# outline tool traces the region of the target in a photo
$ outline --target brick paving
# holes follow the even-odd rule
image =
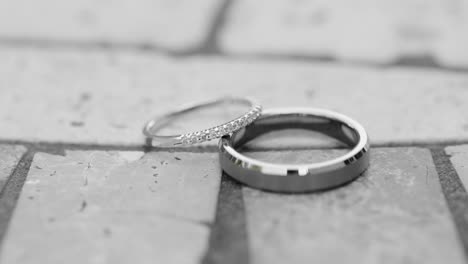
[[[96,261],[135,261],[139,263],[152,263],[156,258],[163,262],[172,263],[191,263],[194,258],[199,258],[203,255],[209,232],[208,226],[213,220],[220,178],[216,155],[212,153],[149,153],[137,152],[67,151],[65,156],[36,153],[10,225],[1,261],[5,263],[35,263],[39,260],[50,263],[65,263],[71,258],[75,261],[85,263]],[[56,252],[62,245],[68,245],[62,251]],[[46,236],[48,243],[41,243]],[[129,251],[121,251],[125,247]],[[93,239],[92,243],[87,239]]]
[[[468,63],[468,53],[465,48],[468,44],[468,4],[463,0],[449,1],[438,0],[432,1],[403,0],[395,1],[380,1],[362,0],[344,3],[340,1],[237,0],[233,4],[232,10],[229,14],[227,26],[221,37],[223,49],[230,53],[291,54],[308,54],[312,56],[337,58],[342,60],[357,61],[384,64],[395,62],[410,57],[436,61],[446,66],[466,67]]]
[[[377,5],[364,0],[352,5],[333,2],[223,0],[173,1],[78,1],[67,3],[49,0],[39,4],[5,0],[0,5],[0,188],[0,263],[254,263],[421,263],[464,263],[468,254],[468,196],[467,192],[468,90],[466,40],[466,2],[382,1]],[[295,195],[275,194],[245,187],[220,172],[214,141],[202,147],[163,150],[147,147],[141,132],[143,122],[178,105],[221,95],[247,95],[255,97],[267,108],[281,106],[308,106],[329,108],[357,118],[368,129],[373,145],[370,169],[356,181],[333,191]],[[304,138],[283,139],[254,144],[249,154],[275,160],[300,162],[323,159],[342,150],[316,150],[322,143]],[[184,124],[189,128],[210,123],[210,117]]]
[[[22,155],[26,152],[26,148],[22,146],[6,145],[0,145],[0,188],[2,190],[16,166]]]
[[[19,43],[52,43],[57,42],[73,46],[80,45],[91,45],[120,46],[127,47],[133,45],[155,47],[175,51],[182,51],[195,48],[201,44],[207,34],[212,19],[220,3],[215,0],[184,0],[180,1],[148,0],[133,1],[129,0],[114,0],[97,2],[93,1],[64,1],[50,0],[38,2],[21,1],[1,1],[0,6],[0,16],[2,20],[0,27],[0,35],[3,40]],[[41,14],[35,18],[34,14]]]
[[[456,169],[462,182],[463,182],[464,186],[468,186],[468,166],[466,162],[468,159],[468,145],[460,145],[458,146],[451,146],[446,148],[446,150],[447,154],[451,156],[450,157],[451,161]]]
[[[331,263],[464,263],[464,256],[443,195],[435,168],[429,150],[418,148],[376,148],[371,153],[371,165],[368,171],[359,179],[336,191],[302,195],[286,195],[262,192],[247,187],[243,188],[249,238],[253,263]],[[302,163],[306,160],[319,160],[318,156],[330,156],[316,149],[315,151],[301,151]],[[281,160],[285,153],[276,152],[271,160]],[[439,250],[431,250],[436,245]]]
[[[4,128],[0,133],[0,139],[48,142],[141,146],[145,143],[141,133],[142,124],[150,118],[191,100],[199,101],[224,95],[252,95],[266,107],[307,106],[328,108],[348,114],[361,122],[368,130],[374,144],[443,142],[448,141],[468,141],[468,105],[464,103],[468,95],[468,75],[461,73],[402,67],[387,69],[325,63],[310,62],[234,60],[222,57],[215,58],[199,56],[180,59],[162,54],[106,51],[47,50],[36,48],[0,48],[1,72],[0,81],[5,86],[0,92],[0,119]],[[184,125],[194,128],[209,120],[197,120]]]

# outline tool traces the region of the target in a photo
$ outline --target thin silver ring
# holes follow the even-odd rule
[[[152,139],[152,145],[160,147],[169,147],[189,145],[203,142],[218,138],[231,133],[251,123],[261,115],[262,107],[253,100],[248,98],[226,97],[186,107],[180,110],[172,112],[163,116],[149,120],[145,125],[143,129],[143,134],[147,137]],[[244,114],[234,119],[220,125],[201,130],[188,133],[173,135],[158,135],[157,132],[170,123],[173,119],[193,111],[223,103],[241,104],[248,106],[249,110]]]
[[[359,123],[344,115],[329,110],[309,108],[284,108],[265,111],[257,120],[248,126],[222,138],[219,143],[221,168],[230,176],[243,183],[256,188],[280,192],[302,192],[326,189],[342,185],[353,180],[363,173],[369,167],[369,140],[365,130]],[[349,145],[352,149],[344,155],[324,162],[305,164],[276,164],[255,160],[240,153],[235,149],[260,135],[276,130],[286,129],[288,128],[300,128],[318,131],[335,138]]]

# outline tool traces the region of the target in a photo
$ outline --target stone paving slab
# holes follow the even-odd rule
[[[12,145],[0,145],[0,193],[3,189],[3,188],[8,180],[19,161],[26,151],[26,148],[22,146]]]
[[[36,153],[3,244],[0,263],[152,263],[156,260],[161,263],[197,263],[204,256],[209,236],[209,226],[214,219],[220,181],[220,174],[215,154],[154,152],[146,154],[142,152],[67,151],[65,156]]]
[[[89,43],[132,44],[154,46],[178,50],[194,48],[203,42],[209,30],[210,25],[219,5],[219,0],[184,0],[180,1],[162,0],[119,0],[97,1],[88,0],[72,1],[51,0],[37,1],[13,0],[15,1],[0,1],[0,39],[24,40],[32,42],[39,41],[64,41],[72,44]]]
[[[461,145],[462,146],[452,146],[445,149],[441,148],[432,148],[431,151],[436,169],[438,173],[443,192],[457,228],[460,240],[464,246],[465,254],[468,257],[468,194],[463,182],[466,178],[464,167],[466,163],[466,160],[461,160],[466,149],[466,147]]]
[[[318,63],[259,61],[201,57],[178,59],[148,53],[138,54],[123,52],[113,52],[58,50],[53,51],[30,48],[1,48],[0,53],[0,121],[2,125],[0,140],[13,140],[101,144],[140,145],[144,143],[140,128],[147,119],[189,102],[200,101],[224,95],[251,96],[257,98],[266,108],[291,106],[322,107],[342,112],[356,119],[366,127],[374,144],[452,141],[468,140],[468,105],[464,103],[468,97],[468,76],[464,74],[409,68],[393,68],[389,69]],[[194,123],[202,127],[209,119],[192,119],[184,125],[189,129]]]
[[[228,15],[225,29],[220,38],[222,49],[231,53],[268,54],[300,54],[321,57],[331,56],[339,59],[385,63],[393,62],[403,57],[423,57],[432,55],[440,63],[447,66],[468,66],[468,53],[466,49],[468,43],[468,2],[461,0],[450,1],[436,0],[431,1],[405,0],[384,0],[380,1],[362,0],[349,2],[337,1],[239,0],[234,2]]]
[[[344,187],[323,193],[296,195],[275,194],[244,187],[243,191],[246,211],[246,218],[252,264],[269,263],[465,263],[463,251],[443,195],[437,174],[429,150],[418,148],[378,148],[371,151],[371,167],[361,178]],[[336,151],[304,151],[294,157],[299,162],[322,159],[335,155]],[[268,151],[268,155],[252,153],[270,161],[281,161],[287,153]]]
[[[466,189],[468,189],[468,145],[460,145],[458,146],[451,146],[446,148],[446,150],[447,154],[451,156],[450,159],[457,172],[459,177],[465,188]]]

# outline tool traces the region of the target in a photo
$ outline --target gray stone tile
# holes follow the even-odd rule
[[[463,170],[459,168],[463,168],[463,163],[460,159],[464,150],[464,146],[453,146],[446,149],[440,148],[434,148],[430,150],[433,158],[436,169],[438,173],[443,192],[454,221],[457,227],[459,237],[464,247],[465,255],[468,256],[468,195],[461,179],[460,176],[465,177]]]
[[[39,2],[33,1],[0,1],[0,39],[26,40],[32,43],[36,42],[61,41],[73,45],[90,43],[131,44],[145,45],[168,48],[172,50],[194,48],[204,40],[209,30],[211,21],[219,5],[219,0],[184,0],[180,1],[162,0],[137,0],[83,1],[71,1],[49,0]]]
[[[468,98],[468,77],[464,74],[407,68],[383,69],[332,64],[238,60],[234,61],[217,58],[197,57],[186,59],[178,59],[152,54],[144,54],[105,52],[79,52],[68,50],[51,50],[2,48],[0,52],[0,85],[0,121],[2,125],[0,139],[75,143],[137,145],[144,142],[140,129],[148,119],[190,102],[202,101],[224,95],[251,96],[258,99],[266,108],[277,107],[320,107],[342,112],[361,122],[367,129],[373,143],[406,143],[468,140],[468,107],[463,98]],[[217,108],[220,114],[195,116],[184,119],[179,128],[192,129],[203,128],[217,120],[225,120],[226,116]]]
[[[446,148],[447,155],[451,155],[450,159],[458,174],[466,190],[467,188],[468,190],[468,145],[462,145],[458,146],[451,146]]]
[[[254,54],[300,54],[321,57],[331,56],[339,59],[377,63],[387,63],[397,60],[402,56],[413,57],[432,55],[440,64],[447,66],[468,66],[468,53],[465,48],[468,44],[468,4],[464,1],[417,1],[413,0],[383,1],[362,0],[350,2],[333,1],[239,0],[234,3],[228,17],[224,33],[220,38],[223,50],[231,53]]]
[[[143,263],[197,263],[203,257],[209,238],[209,224],[214,220],[220,177],[216,154],[158,152],[146,154],[138,152],[73,151],[68,151],[64,157],[41,153],[36,154],[5,238],[0,259],[0,263],[126,263],[130,262]]]
[[[20,160],[23,155],[26,151],[26,148],[22,146],[12,145],[0,145],[0,191],[2,190],[11,175],[17,164]]]
[[[429,150],[417,148],[379,148],[371,151],[371,166],[365,174],[350,184],[334,190],[315,194],[287,195],[264,192],[244,187],[244,197],[252,263],[427,263],[465,263],[463,251],[443,195]],[[298,162],[320,160],[336,154],[324,151],[303,152],[302,156],[294,159]],[[268,152],[269,157],[260,153],[254,154],[269,160],[281,159],[285,154]]]

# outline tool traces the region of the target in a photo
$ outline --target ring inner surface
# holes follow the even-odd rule
[[[327,117],[308,114],[293,114],[289,113],[285,114],[265,115],[256,120],[255,122],[233,134],[231,141],[232,146],[236,149],[240,148],[251,141],[263,135],[273,132],[289,129],[303,129],[317,132],[339,141],[351,148],[355,146],[359,141],[359,134],[347,124],[342,121]]]

